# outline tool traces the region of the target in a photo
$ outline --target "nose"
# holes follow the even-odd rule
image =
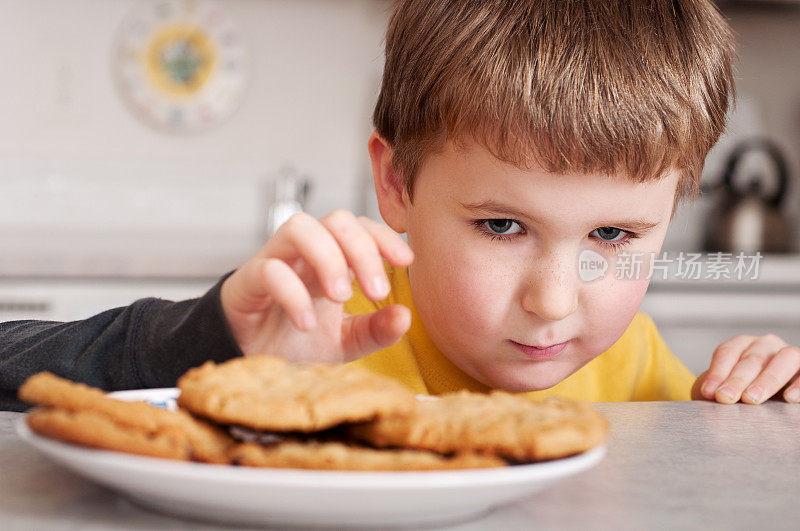
[[[542,319],[548,321],[557,321],[562,320],[577,310],[579,285],[577,275],[561,261],[551,261],[545,264],[541,260],[534,267],[535,271],[527,276],[522,301],[522,305],[525,310],[535,314]]]

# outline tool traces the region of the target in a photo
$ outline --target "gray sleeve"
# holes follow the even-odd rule
[[[178,302],[152,298],[141,299],[128,306],[109,310],[84,320],[70,322],[16,321],[0,323],[0,410],[21,411],[29,407],[16,399],[17,389],[28,376],[46,370],[62,377],[109,391],[140,388],[172,387],[185,371],[208,360],[219,362],[242,355],[225,321],[220,302],[220,288],[225,276],[201,298]]]

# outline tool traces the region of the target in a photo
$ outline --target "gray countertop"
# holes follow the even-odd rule
[[[445,529],[601,529],[800,529],[800,406],[772,401],[759,406],[688,402],[597,403],[597,408],[610,420],[611,428],[607,457],[593,469],[563,481],[523,501],[499,509],[480,519]],[[48,461],[16,436],[12,424],[19,414],[0,412],[0,521],[3,529],[219,529],[148,512],[133,505],[112,492],[88,482]]]

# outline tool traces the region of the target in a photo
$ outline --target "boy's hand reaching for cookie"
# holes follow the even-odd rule
[[[354,274],[366,296],[375,301],[386,298],[390,288],[382,259],[397,267],[405,267],[413,261],[413,253],[406,243],[391,229],[366,217],[357,217],[345,210],[337,210],[318,220],[305,213],[296,214],[281,226],[260,251],[226,279],[221,288],[221,304],[228,324],[238,345],[246,356],[265,354],[282,357],[294,362],[348,362],[394,344],[408,330],[411,320],[410,309],[395,303],[371,314],[352,316],[344,313],[342,304],[352,296],[351,282]]]
[[[692,389],[692,400],[715,400],[721,403],[732,404],[740,400],[745,403],[759,404],[782,391],[782,396],[787,402],[800,403],[800,348],[789,345],[774,333],[761,336],[738,335],[718,346],[714,351],[710,368],[698,377]]]

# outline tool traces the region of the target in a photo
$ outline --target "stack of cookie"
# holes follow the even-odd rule
[[[31,411],[27,417],[27,424],[34,431],[40,434],[78,444],[105,449],[171,459],[190,460],[221,464],[229,463],[227,453],[233,441],[224,431],[194,417],[184,410],[174,411],[163,410],[141,402],[125,402],[107,397],[102,391],[43,372],[30,377],[19,389],[19,396],[22,401],[42,406]]]
[[[161,410],[141,402],[123,402],[106,397],[102,392],[43,372],[30,378],[20,389],[20,399],[42,406],[29,414],[28,425],[37,433],[89,446],[158,457],[245,466],[342,470],[427,470],[494,467],[563,457],[590,449],[604,441],[609,426],[590,405],[558,400],[537,402],[497,390],[487,395],[463,392],[421,401],[398,382],[349,365],[293,365],[275,357],[238,358],[219,365],[209,362],[186,373],[179,381],[178,411]]]

